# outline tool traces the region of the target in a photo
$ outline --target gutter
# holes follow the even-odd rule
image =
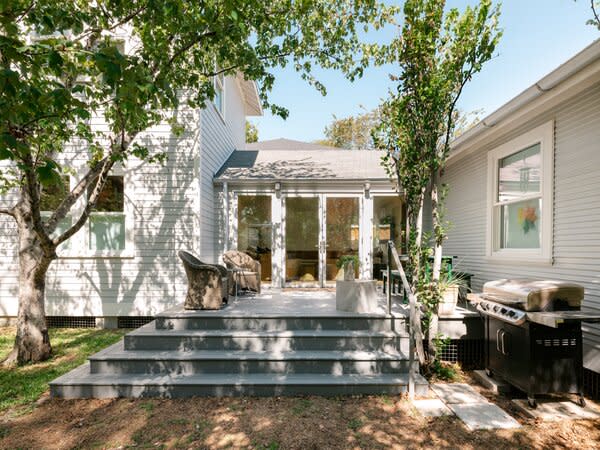
[[[512,114],[551,90],[589,65],[600,59],[600,39],[598,39],[547,75],[512,99],[482,120],[476,125],[451,142],[451,150],[450,158],[460,153],[460,148],[464,146],[470,141],[479,136],[486,131],[492,128]]]

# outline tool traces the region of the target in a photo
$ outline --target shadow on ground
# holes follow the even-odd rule
[[[0,448],[113,448],[122,446],[170,448],[255,448],[274,449],[421,448],[502,449],[525,448],[596,448],[600,439],[600,422],[589,421],[550,423],[537,423],[520,418],[525,427],[516,430],[469,432],[458,419],[452,417],[429,419],[421,417],[408,402],[399,397],[371,396],[330,398],[317,397],[267,398],[204,398],[180,400],[129,399],[107,400],[48,400],[26,416],[2,419],[0,423]]]

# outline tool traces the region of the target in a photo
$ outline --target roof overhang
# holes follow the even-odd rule
[[[544,77],[517,96],[489,115],[472,128],[458,137],[451,144],[450,160],[475,151],[511,129],[524,123],[537,115],[541,114],[599,82],[600,82],[600,39],[595,41],[572,58]]]
[[[244,103],[244,112],[246,116],[263,116],[263,111],[262,104],[255,81],[246,79],[242,73],[238,72],[236,75],[236,80],[240,89]]]

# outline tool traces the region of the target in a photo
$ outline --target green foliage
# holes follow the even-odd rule
[[[357,270],[359,266],[359,260],[358,255],[341,255],[336,262],[336,267],[339,269],[346,266],[347,263],[352,262],[355,270]]]
[[[467,6],[461,14],[455,7],[444,13],[445,1],[433,0],[409,0],[404,3],[404,22],[401,35],[394,43],[392,52],[398,64],[398,87],[381,106],[381,123],[372,135],[378,147],[386,150],[382,162],[389,176],[399,183],[406,197],[409,220],[409,251],[411,271],[411,283],[426,304],[435,305],[440,295],[438,286],[432,289],[429,282],[424,278],[423,261],[427,254],[422,248],[422,238],[421,234],[424,194],[444,165],[449,151],[456,118],[456,104],[466,83],[473,77],[492,56],[501,34],[498,28],[499,7],[492,7],[491,0],[483,0],[475,7]],[[443,222],[439,221],[432,237],[440,244],[443,237]]]
[[[371,111],[367,111],[356,116],[351,116],[343,118],[338,118],[334,115],[332,123],[325,128],[324,132],[326,139],[319,141],[324,145],[328,145],[334,147],[349,149],[373,149],[374,145],[372,137],[372,132],[376,127],[380,120],[380,112],[378,108]]]
[[[109,157],[110,165],[133,156],[151,162],[164,161],[164,155],[153,154],[139,142],[133,142],[140,132],[158,123],[171,121],[167,113],[183,106],[202,107],[216,95],[213,80],[217,74],[235,75],[256,81],[265,107],[285,118],[288,110],[269,102],[268,95],[275,83],[275,67],[291,65],[308,82],[324,94],[326,88],[311,74],[316,66],[342,71],[350,80],[361,76],[365,66],[379,58],[379,46],[360,43],[359,34],[363,28],[379,28],[393,19],[396,10],[371,0],[307,0],[302,2],[249,0],[209,1],[176,0],[167,2],[142,0],[61,1],[0,0],[0,160],[11,160],[10,170],[2,172],[0,187],[3,191],[27,182],[34,193],[42,185],[58,184],[64,169],[61,156],[70,143],[77,142],[77,149],[90,157],[91,166]],[[109,125],[102,133],[90,125],[90,119],[98,117]],[[171,123],[174,135],[183,133],[181,124]],[[61,210],[59,220],[69,212]]]
[[[590,0],[590,6],[592,13],[592,18],[586,22],[588,23],[586,24],[596,27],[600,32],[600,1],[594,0]]]
[[[118,341],[127,330],[70,329],[50,329],[50,336],[54,344],[54,353],[52,359],[41,363],[28,365],[16,368],[5,368],[0,365],[0,412],[4,412],[8,409],[16,407],[28,409],[32,408],[37,400],[48,388],[48,382],[84,363],[88,356]],[[5,358],[11,349],[14,341],[14,328],[0,328],[0,361]]]
[[[252,143],[257,142],[259,138],[258,135],[258,130],[255,124],[252,123],[247,120],[245,125],[245,129],[246,143]]]
[[[434,376],[438,379],[448,381],[454,381],[457,377],[458,374],[456,369],[450,364],[442,362],[439,357],[447,346],[451,343],[451,339],[439,333],[438,333],[433,340],[436,358],[430,363],[429,369]]]

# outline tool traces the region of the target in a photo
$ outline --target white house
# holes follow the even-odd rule
[[[46,311],[48,316],[88,318],[88,323],[97,319],[107,319],[106,325],[116,326],[118,316],[151,316],[184,299],[187,283],[176,252],[183,248],[192,249],[210,263],[218,260],[215,198],[213,176],[236,148],[243,148],[245,141],[245,117],[263,114],[255,83],[240,77],[229,76],[215,79],[217,95],[214,101],[201,111],[183,107],[172,114],[186,127],[183,135],[175,136],[167,124],[153,127],[138,137],[145,145],[167,153],[168,159],[164,165],[141,163],[133,159],[113,172],[105,191],[111,202],[92,215],[88,223],[59,250],[59,258],[52,263],[47,276]],[[16,317],[18,304],[16,228],[11,217],[2,215],[0,219],[0,317]],[[85,160],[74,150],[65,152],[63,163],[73,168],[75,172],[70,181],[72,186],[85,169]],[[13,195],[0,196],[0,204],[7,205],[16,199]],[[94,117],[95,129],[101,130],[104,125],[102,117]]]
[[[600,41],[596,41],[483,120],[473,128],[454,141],[444,180],[449,186],[447,202],[447,218],[453,223],[443,252],[458,256],[459,269],[473,274],[473,288],[478,289],[488,280],[523,276],[577,282],[585,287],[584,309],[600,312]],[[600,373],[600,327],[584,324],[584,361],[587,368]]]
[[[149,317],[183,302],[187,289],[185,274],[177,253],[181,249],[191,250],[207,263],[220,263],[222,253],[230,248],[244,251],[261,261],[263,282],[277,288],[288,286],[321,287],[333,283],[345,258],[357,259],[360,278],[380,277],[384,267],[385,245],[390,238],[400,243],[403,221],[403,203],[381,166],[379,152],[342,150],[289,140],[275,140],[245,146],[245,117],[263,114],[255,84],[240,77],[216,78],[217,96],[204,110],[181,109],[172,113],[186,127],[183,135],[175,137],[167,123],[148,130],[138,138],[147,146],[167,151],[168,159],[164,166],[131,160],[111,174],[103,196],[86,226],[59,249],[59,257],[48,270],[46,290],[46,311],[51,323],[63,323],[112,326],[137,326]],[[16,229],[10,217],[0,215],[0,318],[16,318],[18,294]],[[74,149],[66,151],[63,163],[74,168],[71,185],[86,171],[86,160]],[[93,124],[100,130],[105,126],[101,117],[96,117]],[[0,202],[9,204],[16,199],[5,195]]]

